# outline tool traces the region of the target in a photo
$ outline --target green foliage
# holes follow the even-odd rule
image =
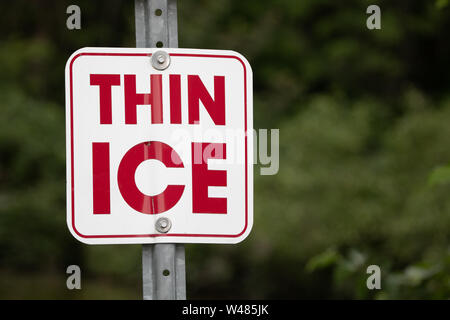
[[[442,256],[436,258],[418,262],[398,270],[393,270],[392,267],[386,266],[381,267],[381,290],[367,290],[366,283],[368,275],[367,268],[370,260],[360,252],[352,250],[347,255],[341,254],[331,250],[328,250],[310,259],[308,266],[314,266],[309,269],[310,272],[317,272],[327,268],[331,272],[333,281],[336,285],[336,297],[348,296],[363,299],[375,298],[376,299],[447,299],[450,294],[450,251],[444,252]],[[327,260],[326,264],[316,262]]]
[[[448,166],[440,166],[434,169],[431,174],[429,178],[429,184],[432,186],[436,185],[450,182],[450,166],[446,165]]]
[[[280,172],[275,176],[259,176],[259,166],[255,166],[255,223],[250,237],[240,245],[187,245],[188,298],[357,298],[378,299],[409,298],[445,299],[450,296],[450,258],[449,247],[450,213],[449,189],[450,83],[450,45],[448,41],[449,19],[448,1],[378,1],[382,11],[382,30],[367,30],[365,9],[372,1],[239,1],[235,0],[197,1],[178,1],[180,47],[233,49],[249,58],[254,74],[254,108],[255,128],[280,128]],[[0,272],[0,298],[139,298],[141,290],[140,246],[86,246],[73,239],[65,226],[64,65],[69,55],[81,46],[134,46],[133,1],[78,1],[82,11],[82,30],[70,31],[65,28],[65,9],[70,1],[32,2],[23,0],[1,4],[0,73]],[[83,273],[83,291],[68,293],[65,287],[65,268],[71,264],[79,264]],[[372,263],[381,267],[381,290],[368,290],[366,267]]]
[[[0,121],[0,152],[2,156],[0,166],[0,241],[1,245],[0,257],[2,264],[34,269],[38,260],[37,268],[50,263],[58,263],[63,260],[65,245],[63,239],[67,242],[66,232],[60,228],[64,225],[65,218],[62,210],[65,201],[64,182],[64,116],[62,111],[53,104],[43,103],[26,97],[17,87],[7,89],[3,87],[0,91],[1,98],[0,107],[2,114]]]

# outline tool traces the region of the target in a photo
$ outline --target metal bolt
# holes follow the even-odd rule
[[[161,233],[166,233],[170,230],[171,226],[171,222],[168,218],[164,217],[157,219],[155,226],[156,230]]]
[[[164,51],[160,50],[158,51],[157,51],[152,54],[151,61],[153,67],[158,70],[165,70],[170,64],[170,57],[168,53]]]

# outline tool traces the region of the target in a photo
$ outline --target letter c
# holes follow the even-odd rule
[[[172,208],[180,199],[184,191],[185,185],[168,185],[163,192],[154,196],[144,195],[138,188],[135,181],[135,173],[137,168],[143,161],[151,159],[160,160],[167,168],[184,168],[183,164],[178,154],[168,145],[158,141],[151,141],[138,144],[128,150],[120,162],[118,172],[118,184],[120,192],[123,198],[128,205],[137,211],[146,214],[158,214],[166,211]]]

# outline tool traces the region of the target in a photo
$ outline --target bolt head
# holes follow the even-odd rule
[[[171,223],[169,219],[164,217],[162,217],[156,220],[155,226],[156,230],[161,233],[166,233],[170,230],[171,226]]]
[[[168,53],[162,50],[161,50],[154,52],[151,57],[151,63],[153,67],[157,70],[164,70],[168,68],[170,64],[170,57]]]

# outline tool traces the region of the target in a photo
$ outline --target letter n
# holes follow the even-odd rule
[[[199,102],[201,101],[213,121],[216,125],[225,125],[225,76],[214,76],[214,98],[211,97],[198,75],[188,75],[188,98],[189,120],[189,124],[194,124],[199,122]]]

